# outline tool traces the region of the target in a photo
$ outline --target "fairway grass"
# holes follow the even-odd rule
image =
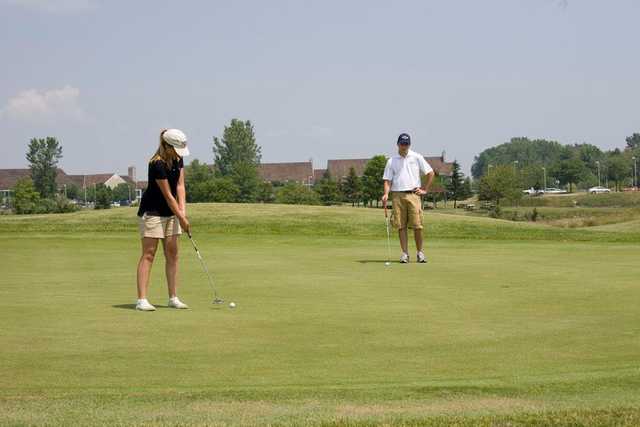
[[[443,425],[640,425],[640,285],[637,235],[627,230],[588,231],[572,230],[451,215],[428,215],[427,263],[386,266],[386,235],[380,211],[367,209],[218,205],[204,205],[191,208],[196,239],[225,301],[238,303],[236,309],[211,304],[212,294],[187,239],[181,241],[181,297],[193,308],[184,312],[167,308],[161,249],[153,270],[150,301],[159,307],[155,313],[133,311],[139,242],[131,209],[79,213],[66,216],[0,217],[0,296],[4,304],[0,316],[0,425]],[[439,237],[434,230],[453,229]]]

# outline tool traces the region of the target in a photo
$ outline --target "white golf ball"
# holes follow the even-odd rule
[[[235,308],[236,306],[237,305],[233,302],[230,302],[229,307],[231,308]]]
[[[385,262],[386,267],[387,266],[390,266],[391,265],[390,262]]]

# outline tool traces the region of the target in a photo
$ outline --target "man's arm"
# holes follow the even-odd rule
[[[415,193],[421,196],[426,195],[429,191],[431,187],[435,174],[433,170],[432,170],[424,176],[426,176],[426,182],[422,187],[415,189]]]
[[[382,198],[382,202],[384,207],[386,207],[391,186],[391,181],[387,180],[384,180],[384,192]]]

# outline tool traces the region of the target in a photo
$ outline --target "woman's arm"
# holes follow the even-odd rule
[[[188,221],[184,212],[180,208],[178,203],[172,194],[169,185],[168,180],[164,179],[156,179],[156,182],[162,193],[169,207],[174,214],[178,219],[182,228],[190,235],[190,225]]]
[[[177,198],[178,206],[182,214],[186,216],[186,200],[185,179],[184,168],[180,168],[180,174],[179,179],[177,185]]]

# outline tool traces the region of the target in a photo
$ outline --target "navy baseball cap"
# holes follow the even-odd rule
[[[406,145],[410,145],[411,143],[410,137],[409,134],[405,133],[403,133],[399,135],[397,142],[397,144]]]

